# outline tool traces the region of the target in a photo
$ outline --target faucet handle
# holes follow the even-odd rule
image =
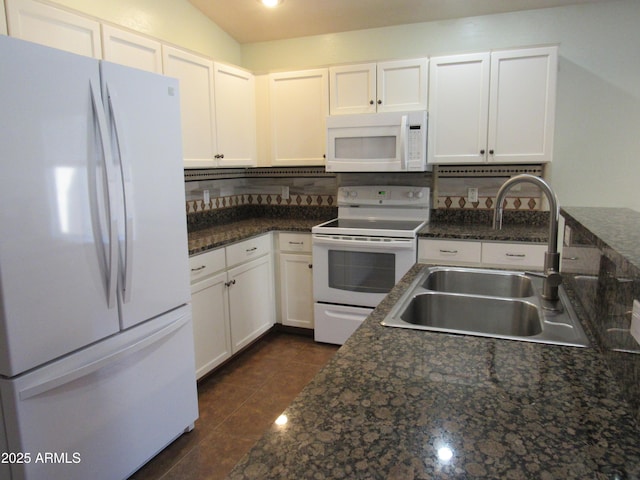
[[[551,287],[555,287],[559,286],[562,282],[562,276],[559,272],[552,269],[550,269],[545,272],[546,273],[545,278],[547,284]]]

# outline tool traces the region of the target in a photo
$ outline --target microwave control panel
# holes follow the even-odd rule
[[[408,130],[407,159],[407,170],[422,170],[423,163],[425,158],[424,151],[426,147],[426,141],[425,128],[420,125],[409,125]]]

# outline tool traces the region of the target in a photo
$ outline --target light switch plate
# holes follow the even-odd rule
[[[630,332],[636,341],[640,344],[640,303],[638,300],[634,300],[633,303],[632,317],[631,320]]]
[[[468,187],[468,193],[467,197],[469,202],[477,202],[478,200],[478,188],[474,187],[470,187],[469,189]]]

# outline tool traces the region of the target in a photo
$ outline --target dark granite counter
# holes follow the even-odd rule
[[[597,348],[577,348],[383,327],[380,322],[424,266],[416,264],[284,413],[289,421],[283,426],[273,425],[229,475],[229,479],[410,479],[457,478],[613,479],[640,478],[640,449],[634,417]],[[578,316],[585,313],[576,305]]]
[[[637,268],[640,269],[640,212],[625,208],[566,207],[561,209],[562,214],[569,224],[578,225],[582,231],[587,232],[592,235],[595,246],[601,249],[612,249]]]
[[[432,238],[465,240],[484,241],[498,241],[521,242],[544,243],[548,241],[549,230],[548,225],[543,226],[533,225],[508,225],[505,223],[501,230],[493,229],[491,225],[487,224],[470,224],[440,223],[436,222],[427,224],[424,228],[419,231],[419,238]]]
[[[194,255],[200,253],[271,231],[290,231],[311,232],[311,228],[315,225],[331,219],[311,219],[307,218],[303,219],[287,218],[250,218],[224,224],[220,224],[203,229],[190,232],[188,236],[188,241],[189,255]]]

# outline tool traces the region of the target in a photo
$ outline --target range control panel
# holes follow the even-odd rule
[[[379,206],[381,205],[403,207],[420,207],[424,208],[430,206],[430,191],[429,187],[407,186],[352,186],[338,188],[338,206],[353,206],[357,205],[368,206]]]

